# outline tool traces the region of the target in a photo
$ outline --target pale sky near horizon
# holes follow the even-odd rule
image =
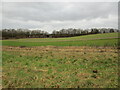
[[[2,4],[2,28],[13,28],[17,29],[18,28],[37,29],[44,30],[50,32],[51,32],[54,30],[59,30],[63,28],[80,28],[84,29],[97,27],[95,28],[104,28],[102,27],[111,28],[118,28],[118,3],[116,2],[5,2],[3,3]]]

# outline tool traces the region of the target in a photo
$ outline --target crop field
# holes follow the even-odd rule
[[[118,43],[118,33],[109,33],[105,34],[101,34],[82,36],[67,38],[37,38],[21,39],[17,39],[3,40],[2,43],[2,71],[3,69],[2,76],[2,87],[5,88],[117,88],[118,86],[118,51],[117,47]]]

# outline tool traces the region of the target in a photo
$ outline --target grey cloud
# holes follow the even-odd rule
[[[66,26],[71,26],[66,23],[72,22],[72,24],[71,25],[78,21],[86,20],[87,21],[82,23],[89,23],[87,22],[92,23],[90,21],[94,20],[98,18],[105,19],[109,21],[110,18],[109,17],[110,15],[116,17],[117,17],[118,10],[117,12],[118,5],[117,2],[99,2],[101,3],[95,2],[73,2],[75,3],[69,2],[62,2],[64,3],[56,2],[42,2],[36,3],[30,2],[32,3],[24,2],[21,2],[17,3],[3,3],[3,26],[4,28],[11,27],[17,28],[21,26],[21,27],[28,28],[41,28],[48,25],[48,27],[58,28],[66,25]],[[106,22],[109,23],[105,25],[105,26],[108,25],[108,27],[115,24],[109,24],[113,22]],[[51,22],[53,22],[54,21],[60,21],[61,23],[56,24]],[[92,26],[101,26],[100,24],[94,23],[95,25]],[[117,23],[116,20],[118,18],[116,18],[112,21]],[[102,21],[103,24],[101,25],[104,27],[104,23],[106,23]],[[79,25],[80,22],[79,22],[75,24],[78,25]],[[34,22],[33,24],[30,22]],[[111,27],[115,27],[117,26],[113,26]],[[88,27],[87,24],[86,27]],[[65,25],[63,25],[64,23]]]
[[[25,3],[13,3],[3,4],[3,10],[4,8],[3,14],[7,17],[9,17],[15,19],[20,19],[28,21],[29,20],[45,21],[58,20],[62,21],[67,20],[73,20],[90,19],[96,18],[98,17],[105,18],[109,15],[107,14],[116,14],[117,7],[117,3],[54,3],[56,2],[50,3],[27,3],[23,2]]]

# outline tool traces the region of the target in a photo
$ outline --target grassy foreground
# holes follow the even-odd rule
[[[116,88],[118,85],[118,74],[117,76],[118,70],[118,62],[117,57],[118,59],[117,49],[108,47],[104,48],[100,47],[98,48],[92,47],[54,47],[50,46],[44,47],[46,46],[36,47],[24,47],[26,48],[15,47],[3,46],[3,87],[8,88],[59,88]],[[93,71],[98,71],[96,72]]]
[[[36,38],[20,39],[16,39],[6,40],[2,40],[2,45],[5,46],[117,46],[118,44],[118,33],[107,33],[103,34],[98,34],[92,35],[80,36],[76,37],[64,38]]]

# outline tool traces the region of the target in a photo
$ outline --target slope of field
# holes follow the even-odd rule
[[[104,34],[97,34],[91,35],[79,36],[75,37],[63,38],[35,38],[19,39],[3,40],[2,41],[2,45],[5,46],[117,46],[118,44],[118,33],[106,33]]]

